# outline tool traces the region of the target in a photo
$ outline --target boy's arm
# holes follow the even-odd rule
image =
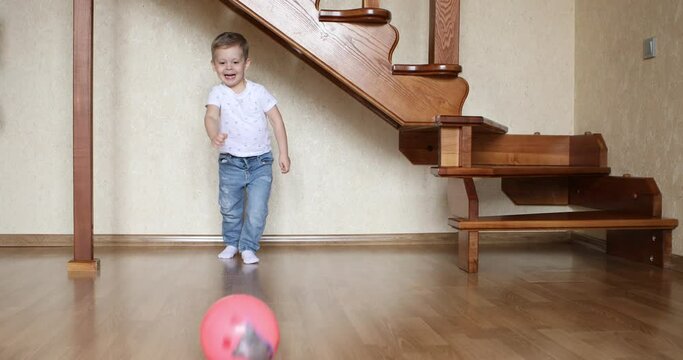
[[[276,105],[268,111],[266,113],[274,132],[274,134],[278,144],[279,156],[279,165],[282,173],[285,174],[289,172],[291,162],[288,153],[288,146],[286,130],[282,117]]]
[[[207,105],[204,121],[207,134],[210,139],[213,146],[218,148],[223,146],[227,137],[227,133],[220,133],[219,122],[220,111],[218,107],[214,105]]]

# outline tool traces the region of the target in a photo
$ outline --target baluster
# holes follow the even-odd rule
[[[433,64],[459,64],[459,33],[460,11],[460,0],[431,0],[430,5],[430,33],[429,37],[430,43],[430,47],[429,62]]]

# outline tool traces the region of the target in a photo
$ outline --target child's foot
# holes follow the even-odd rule
[[[222,251],[222,252],[218,254],[218,258],[223,259],[228,259],[233,258],[238,251],[238,250],[235,246],[229,245]]]
[[[241,256],[243,260],[244,264],[254,264],[259,262],[259,259],[252,250],[246,250],[241,252]]]

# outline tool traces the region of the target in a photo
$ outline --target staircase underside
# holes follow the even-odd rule
[[[398,40],[398,31],[390,24],[376,25],[319,21],[319,10],[314,0],[221,0],[267,33],[284,46],[319,71],[395,127],[433,123],[433,116],[441,114],[460,114],[468,91],[467,82],[462,78],[407,76],[393,75],[391,57]]]

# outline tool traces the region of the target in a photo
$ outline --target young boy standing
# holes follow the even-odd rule
[[[264,87],[245,78],[245,72],[250,67],[249,47],[245,38],[240,33],[226,32],[216,37],[212,44],[212,65],[222,83],[212,88],[208,98],[204,120],[206,130],[213,146],[220,150],[219,161],[219,203],[222,216],[222,237],[227,246],[217,257],[224,259],[233,258],[239,251],[245,264],[253,264],[259,261],[256,253],[260,247],[259,242],[265,226],[272,180],[272,170],[273,156],[271,150],[267,120],[269,120],[278,144],[278,163],[282,173],[286,174],[290,168],[286,130],[275,99]]]

